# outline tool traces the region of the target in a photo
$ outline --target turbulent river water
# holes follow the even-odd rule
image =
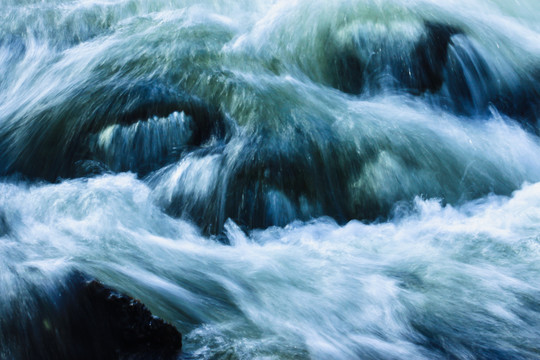
[[[183,333],[183,359],[540,359],[540,112],[540,3],[536,0],[298,0],[287,1],[179,0],[0,0],[0,318],[26,322],[36,310],[36,298],[50,297],[66,275],[76,269],[136,298]],[[0,359],[17,359],[28,334],[16,334],[0,319]]]

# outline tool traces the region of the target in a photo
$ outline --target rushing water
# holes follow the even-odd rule
[[[143,301],[153,312],[175,325],[184,335],[183,359],[449,359],[540,359],[540,137],[540,3],[536,0],[300,0],[296,1],[84,0],[0,0],[0,359],[18,358],[27,334],[12,334],[1,317],[32,319],[37,296],[46,297],[75,268]]]

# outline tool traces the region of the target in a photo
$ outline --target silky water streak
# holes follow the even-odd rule
[[[184,334],[183,359],[540,359],[540,145],[538,121],[540,108],[540,4],[536,1],[471,0],[204,1],[174,0],[64,1],[0,0],[0,349],[0,359],[26,359],[28,339],[52,331],[50,322],[34,323],[33,313],[46,314],[59,283],[76,270],[138,299]]]

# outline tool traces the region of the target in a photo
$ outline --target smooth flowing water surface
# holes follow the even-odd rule
[[[33,315],[70,272],[80,271],[140,300],[183,333],[183,359],[540,359],[540,3],[536,0],[298,0],[290,1],[196,0],[0,0],[0,359],[22,359],[28,335],[22,322],[40,332]]]

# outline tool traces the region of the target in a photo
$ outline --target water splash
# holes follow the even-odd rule
[[[539,356],[538,231],[540,169],[538,131],[540,63],[538,4],[532,1],[466,1],[398,0],[371,1],[153,1],[0,2],[0,156],[0,313],[31,314],[61,278],[76,268],[136,297],[185,333],[185,358],[446,358],[525,359]],[[0,358],[12,358],[25,339],[7,342],[7,331],[0,326]]]

